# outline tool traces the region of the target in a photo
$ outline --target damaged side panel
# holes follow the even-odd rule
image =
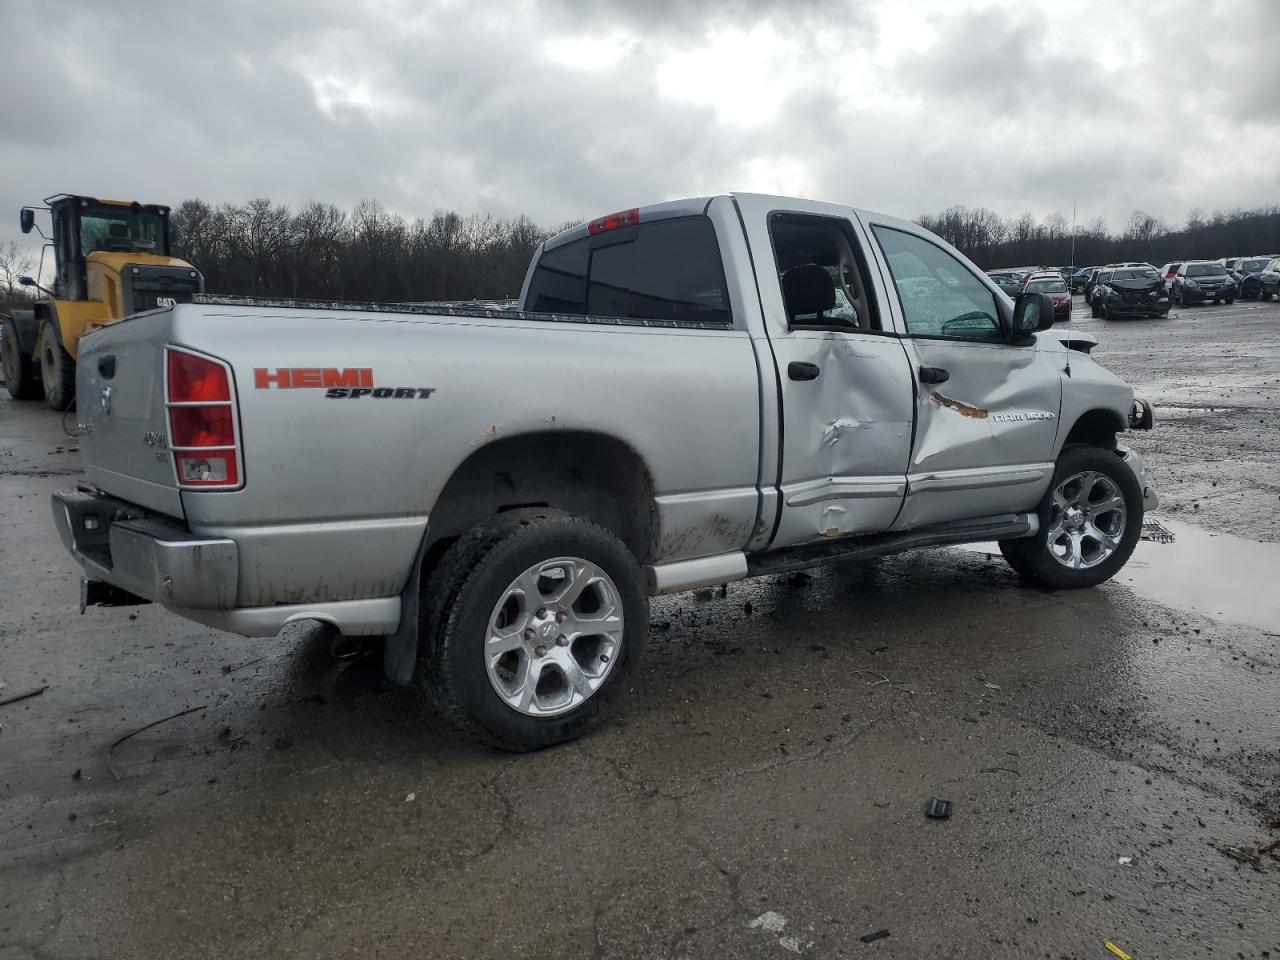
[[[1001,511],[1030,509],[1038,502],[1051,475],[1055,437],[1061,400],[1061,379],[1052,355],[1027,346],[914,338],[908,343],[922,365],[948,371],[946,382],[919,385],[917,432],[908,473],[908,496],[894,529],[905,529]]]
[[[905,490],[905,476],[913,425],[911,374],[902,346],[896,338],[867,334],[805,330],[773,341],[781,370],[797,360],[817,365],[821,375],[810,381],[783,380],[785,430],[782,492],[783,510],[774,544],[775,548],[819,539],[887,529],[899,510]]]

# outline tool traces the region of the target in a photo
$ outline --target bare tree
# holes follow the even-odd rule
[[[26,289],[17,283],[20,276],[29,275],[33,269],[34,263],[28,253],[17,245],[13,240],[0,249],[0,296],[5,306],[13,306],[28,303],[31,298]]]

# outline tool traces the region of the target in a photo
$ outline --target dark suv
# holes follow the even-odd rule
[[[1109,320],[1125,317],[1164,317],[1168,315],[1171,303],[1165,293],[1163,276],[1150,264],[1107,267],[1100,275],[1095,288],[1092,315]]]
[[[1275,259],[1274,255],[1238,259],[1233,266],[1228,266],[1228,271],[1237,284],[1238,288],[1238,296],[1243,299],[1255,299],[1260,296],[1261,284],[1261,275],[1271,261]]]
[[[1232,304],[1236,298],[1238,289],[1236,282],[1229,274],[1222,263],[1211,261],[1188,261],[1179,269],[1170,286],[1169,296],[1172,301],[1183,306],[1207,302]]]

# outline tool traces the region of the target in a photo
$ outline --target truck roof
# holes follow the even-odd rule
[[[593,231],[591,226],[611,221],[611,226],[620,225],[612,220],[621,217],[636,217],[635,222],[649,222],[705,214],[712,201],[719,198],[753,198],[776,202],[780,209],[785,209],[790,205],[798,203],[809,205],[820,203],[831,207],[833,214],[854,211],[860,215],[870,215],[881,221],[896,223],[915,229],[920,229],[918,225],[894,217],[847,205],[781,195],[768,195],[745,192],[732,192],[721,194],[675,200],[645,205],[605,215],[597,219],[571,227],[547,239],[540,250],[547,251],[587,236]]]

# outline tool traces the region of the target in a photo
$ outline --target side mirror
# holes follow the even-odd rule
[[[36,281],[31,276],[19,276],[18,281],[19,285],[28,287],[37,286]]]
[[[1052,298],[1048,294],[1030,292],[1019,295],[1015,302],[1012,325],[1012,335],[1016,338],[1022,338],[1039,331],[1048,330],[1054,322],[1054,306]]]
[[[34,226],[34,209],[27,207],[20,209],[20,227],[23,234],[29,234]]]

